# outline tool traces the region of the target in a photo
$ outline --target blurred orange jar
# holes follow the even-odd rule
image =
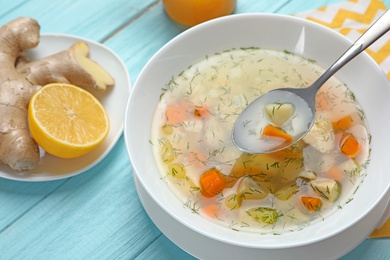
[[[233,13],[236,5],[236,0],[163,0],[164,7],[167,14],[175,21],[186,26],[193,26],[208,20]]]

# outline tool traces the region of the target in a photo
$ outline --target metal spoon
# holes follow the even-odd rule
[[[270,91],[260,96],[247,106],[237,119],[233,127],[232,136],[233,143],[241,150],[245,152],[257,154],[269,153],[284,149],[303,138],[313,126],[315,119],[315,97],[317,92],[325,82],[341,68],[383,35],[390,30],[390,11],[388,10],[369,28],[365,32],[344,54],[309,87],[300,89],[292,88],[281,88]],[[264,125],[265,116],[264,105],[273,103],[283,104],[288,103],[295,105],[295,114],[292,125],[294,129],[293,140],[288,142],[282,141],[276,141],[272,142],[268,139],[260,138],[259,133]]]

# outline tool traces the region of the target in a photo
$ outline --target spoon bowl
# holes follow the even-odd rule
[[[315,98],[317,92],[325,83],[329,79],[340,69],[368,47],[374,42],[390,30],[390,11],[388,10],[356,41],[352,44],[350,48],[310,86],[306,88],[281,88],[270,91],[262,95],[249,104],[238,117],[233,125],[232,136],[233,143],[242,151],[255,154],[263,154],[275,152],[286,148],[302,139],[311,129],[316,119]],[[289,131],[280,128],[280,131],[286,132],[291,139],[275,138],[270,138],[264,137],[263,132],[268,123],[265,107],[268,104],[292,104],[295,109],[295,114],[291,117]]]
[[[308,133],[307,129],[311,129],[315,118],[315,106],[314,97],[307,95],[307,89],[291,88],[278,88],[270,91],[262,95],[250,104],[240,115],[235,122],[232,133],[232,140],[235,145],[243,151],[254,154],[259,153],[266,153],[275,152],[284,149],[288,146],[300,140]],[[293,116],[289,122],[290,123],[292,131],[288,133],[293,137],[293,142],[286,142],[282,139],[276,139],[258,138],[266,125],[267,120],[267,116],[264,111],[265,104],[293,104],[295,108],[295,114],[299,114],[299,116]],[[262,148],[261,152],[259,152],[259,148]]]

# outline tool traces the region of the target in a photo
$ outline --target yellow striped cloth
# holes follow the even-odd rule
[[[294,15],[325,25],[337,31],[354,41],[374,22],[387,10],[385,4],[380,0],[350,0],[323,7],[313,10],[299,13]],[[372,44],[367,50],[366,50],[382,68],[390,79],[390,33],[388,33]]]
[[[313,10],[299,13],[293,15],[303,18],[322,24],[339,32],[354,42],[361,34],[367,30],[369,26],[379,18],[387,9],[384,3],[380,0],[350,0],[326,6]],[[380,66],[390,79],[390,33],[387,33],[374,43],[366,50]],[[378,228],[371,233],[369,237],[372,238],[390,236],[390,217],[384,223],[380,223]],[[389,209],[387,214],[390,215],[390,209]]]

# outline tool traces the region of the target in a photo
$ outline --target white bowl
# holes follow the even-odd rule
[[[129,156],[132,163],[139,196],[146,210],[156,225],[175,243],[191,254],[205,259],[216,258],[215,251],[220,258],[231,259],[243,256],[247,259],[263,256],[267,258],[289,257],[289,259],[314,256],[318,259],[327,259],[339,257],[346,253],[362,241],[375,226],[382,214],[387,203],[390,177],[387,173],[387,166],[390,156],[387,152],[389,142],[390,123],[384,116],[383,111],[390,111],[390,86],[387,78],[380,68],[367,54],[363,53],[337,73],[337,77],[351,89],[365,112],[372,137],[371,146],[371,161],[367,169],[367,175],[351,202],[321,222],[313,224],[300,231],[275,235],[261,235],[249,232],[237,232],[213,223],[185,208],[168,186],[161,179],[161,174],[154,160],[150,141],[152,118],[162,90],[171,78],[201,58],[226,49],[255,46],[267,49],[287,50],[298,53],[305,57],[316,60],[318,64],[325,68],[329,66],[350,46],[351,42],[339,34],[327,28],[309,21],[295,17],[272,14],[242,14],[215,19],[187,30],[172,40],[159,50],[146,65],[136,81],[127,105],[124,136]],[[348,235],[354,235],[347,244],[346,241]]]

